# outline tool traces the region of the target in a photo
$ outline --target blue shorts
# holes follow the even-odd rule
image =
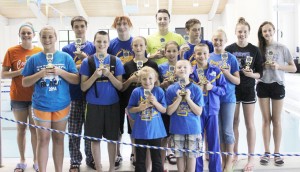
[[[11,103],[11,109],[16,110],[22,110],[30,108],[32,104],[32,101],[19,101],[11,100],[10,105]]]

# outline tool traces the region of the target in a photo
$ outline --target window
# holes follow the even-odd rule
[[[75,34],[73,30],[59,30],[59,36],[58,34],[59,40],[59,50],[62,50],[63,47],[75,41]]]

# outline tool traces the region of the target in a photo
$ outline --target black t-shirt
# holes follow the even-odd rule
[[[132,60],[124,64],[125,74],[123,75],[123,79],[126,80],[135,72],[137,71],[137,67],[136,63]],[[122,93],[124,103],[128,104],[132,91],[138,86],[135,85],[131,85]],[[159,75],[158,67],[157,63],[151,60],[148,60],[147,62],[142,65],[145,66],[152,67]]]
[[[258,48],[250,43],[245,47],[240,47],[235,43],[233,43],[225,48],[225,50],[231,53],[236,56],[239,64],[240,72],[239,71],[240,75],[241,81],[239,85],[236,87],[253,87],[255,84],[255,79],[248,77],[245,76],[241,70],[243,68],[246,66],[245,59],[246,61],[246,56],[250,56],[253,57],[250,67],[253,71],[254,72],[260,73],[260,77],[262,77],[263,71],[263,65],[262,67],[263,60],[260,52]]]

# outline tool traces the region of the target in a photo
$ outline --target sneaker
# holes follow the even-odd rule
[[[119,169],[121,164],[123,160],[121,155],[117,155],[116,159],[115,160],[115,170]]]
[[[134,154],[131,154],[130,159],[130,161],[134,161]]]

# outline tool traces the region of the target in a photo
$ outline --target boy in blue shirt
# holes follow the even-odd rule
[[[134,121],[132,132],[132,136],[135,140],[135,143],[138,144],[154,146],[161,147],[161,139],[166,136],[166,131],[162,120],[161,113],[166,113],[166,105],[164,92],[162,88],[155,86],[158,81],[158,75],[156,71],[151,67],[145,66],[139,72],[139,79],[142,86],[134,89],[132,93],[127,107],[129,111],[131,117]],[[136,172],[147,171],[145,163],[146,159],[146,148],[136,147],[136,163],[135,170]],[[150,149],[151,154],[152,166],[152,171],[159,172],[163,172],[163,169],[160,150],[156,149]]]
[[[109,140],[118,140],[119,132],[119,122],[120,118],[119,107],[119,97],[117,91],[122,89],[122,76],[124,73],[124,69],[121,60],[106,53],[109,45],[109,37],[107,32],[103,31],[98,31],[95,35],[94,40],[94,44],[96,48],[96,53],[92,57],[86,58],[83,61],[80,69],[81,79],[81,87],[82,91],[86,91],[86,100],[87,102],[86,115],[85,136],[100,138],[104,137]],[[100,149],[100,141],[95,141],[93,140],[91,144],[93,157],[94,157],[96,169],[102,172]],[[114,171],[116,150],[116,145],[113,143],[108,143],[108,151],[110,164],[109,171]],[[91,66],[88,58],[92,58],[96,69],[92,74],[90,70]],[[113,58],[115,58],[115,70],[111,71],[110,67],[114,67],[110,64]]]
[[[81,44],[79,45],[74,42],[67,45],[62,48],[62,51],[68,53],[73,59],[75,63],[78,70],[79,70],[83,59],[95,53],[95,48],[92,42],[86,40],[87,22],[85,18],[81,16],[75,16],[71,21],[72,30],[74,31],[76,39],[79,38],[81,39]],[[85,119],[85,114],[86,102],[82,92],[80,88],[80,83],[75,85],[71,84],[70,83],[71,106],[70,112],[70,116],[68,119],[68,132],[81,135],[82,131],[82,127],[84,123]],[[70,163],[71,163],[70,168],[70,172],[77,172],[79,169],[83,157],[80,151],[80,137],[75,137],[69,136],[69,141]],[[95,170],[95,166],[91,150],[91,144],[90,140],[84,140],[85,144],[84,148],[86,157],[86,164]],[[75,46],[79,46],[80,51],[77,51],[78,48]]]
[[[207,45],[201,43],[196,45],[194,49],[194,56],[197,63],[194,67],[193,74],[189,77],[192,79],[201,87],[204,93],[204,100],[205,104],[201,117],[202,134],[205,130],[207,134],[206,137],[208,144],[208,151],[220,152],[219,138],[218,115],[220,107],[220,96],[225,95],[226,82],[225,78],[219,68],[208,63],[207,61],[209,57],[209,49]],[[209,154],[209,171],[218,172],[222,172],[221,159],[220,154]],[[197,158],[196,165],[196,172],[203,172],[203,161],[202,157]]]
[[[179,60],[176,64],[175,73],[179,81],[175,83],[168,87],[166,94],[166,98],[168,106],[167,110],[167,114],[171,116],[170,126],[171,140],[173,142],[173,146],[177,149],[186,149],[198,151],[201,151],[202,147],[201,142],[202,144],[201,129],[200,116],[202,112],[202,107],[204,104],[203,99],[203,95],[201,89],[194,83],[190,82],[189,77],[192,72],[192,68],[190,62],[186,60]],[[175,150],[175,155],[177,159],[177,163],[178,171],[183,172],[183,171],[194,172],[196,163],[196,158],[200,156],[200,153],[183,153]]]

